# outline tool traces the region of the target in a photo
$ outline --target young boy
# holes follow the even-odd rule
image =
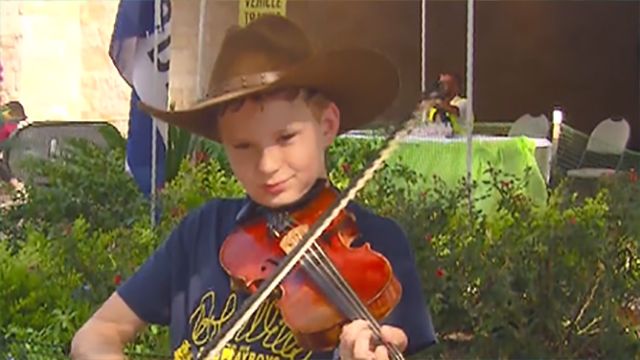
[[[338,134],[364,124],[388,107],[396,96],[398,81],[396,70],[386,59],[374,52],[359,49],[314,53],[301,29],[285,18],[270,15],[261,17],[242,29],[234,29],[227,33],[214,67],[206,99],[187,111],[165,112],[142,104],[143,109],[158,118],[219,142],[223,145],[234,173],[248,195],[246,199],[216,199],[187,215],[162,246],[103,305],[75,335],[72,345],[72,359],[121,359],[123,347],[148,323],[169,325],[174,359],[192,359],[238,309],[247,295],[230,287],[230,278],[220,264],[219,251],[228,234],[243,223],[258,216],[283,215],[300,205],[301,200],[314,189],[326,182],[325,151]],[[414,353],[434,343],[434,334],[409,244],[402,230],[391,220],[377,216],[353,203],[347,208],[355,217],[361,237],[352,246],[361,246],[365,241],[387,258],[402,286],[402,298],[383,323],[382,334],[385,341],[395,345],[406,354]],[[387,359],[387,350],[373,339],[366,321],[356,320],[343,327],[338,346],[332,351],[312,351],[299,346],[271,300],[263,304],[222,352],[220,359]]]

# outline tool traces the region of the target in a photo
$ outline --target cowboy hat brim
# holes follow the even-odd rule
[[[215,123],[213,108],[229,101],[257,93],[283,88],[310,88],[321,92],[338,105],[341,113],[340,134],[367,124],[389,107],[396,97],[399,87],[399,76],[393,64],[379,53],[364,49],[350,49],[329,51],[317,54],[302,62],[271,83],[241,89],[204,100],[185,110],[167,111],[155,108],[143,102],[139,102],[139,108],[157,119],[215,141],[220,141]]]

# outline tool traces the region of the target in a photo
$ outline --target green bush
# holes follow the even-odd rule
[[[7,350],[16,356],[29,349],[28,355],[63,355],[73,334],[95,309],[97,305],[104,301],[122,279],[130,275],[158,243],[158,236],[146,226],[135,225],[132,229],[124,227],[108,231],[90,231],[87,222],[79,217],[70,228],[44,233],[31,227],[26,230],[27,236],[21,243],[18,251],[9,248],[8,243],[2,243],[0,249],[0,281],[3,285],[0,289],[0,301],[3,311],[0,317],[0,329]]]
[[[148,205],[144,197],[138,190],[136,185],[124,171],[124,149],[117,148],[106,151],[85,141],[70,141],[58,157],[50,160],[34,159],[25,160],[30,174],[26,183],[27,196],[20,193],[14,199],[17,204],[1,212],[0,221],[0,239],[4,236],[14,242],[25,239],[26,224],[47,232],[53,227],[68,227],[80,216],[86,219],[91,229],[112,229],[133,224],[141,217],[145,217]]]
[[[564,185],[552,191],[547,207],[536,207],[522,194],[523,184],[496,174],[494,187],[501,192],[502,200],[496,214],[469,214],[465,208],[454,208],[451,204],[464,201],[461,195],[456,202],[443,203],[441,196],[426,202],[438,204],[434,209],[416,210],[424,215],[422,236],[413,236],[424,286],[442,343],[429,352],[447,358],[469,357],[492,358],[591,358],[595,357],[630,358],[640,351],[638,333],[621,313],[632,300],[640,297],[640,266],[638,233],[632,231],[620,221],[620,215],[611,211],[612,206],[629,209],[637,205],[622,197],[615,199],[606,187],[594,197],[581,201]],[[637,223],[638,219],[627,217],[623,220]],[[442,188],[436,194],[448,191]],[[421,222],[412,222],[414,227]]]
[[[121,280],[132,274],[167,234],[160,228],[151,230],[147,203],[130,177],[123,172],[124,153],[122,148],[104,150],[85,142],[72,142],[57,158],[48,161],[30,160],[28,166],[33,178],[46,185],[41,185],[32,180],[26,183],[28,196],[16,194],[17,204],[0,210],[0,309],[0,354],[26,359],[64,357],[73,334],[109,295]],[[148,352],[158,347],[166,349],[166,331],[153,328],[141,336],[144,345],[134,344],[131,351]]]

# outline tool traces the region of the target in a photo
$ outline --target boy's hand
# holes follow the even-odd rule
[[[341,360],[385,360],[389,359],[388,350],[384,345],[378,344],[367,322],[363,320],[356,320],[343,327],[340,338],[339,353]],[[406,349],[408,342],[407,336],[402,329],[390,326],[383,325],[381,329],[383,340],[396,346],[401,352]]]

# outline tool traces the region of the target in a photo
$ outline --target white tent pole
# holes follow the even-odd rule
[[[157,158],[157,153],[156,149],[157,143],[157,125],[155,117],[151,117],[152,121],[151,132],[152,132],[151,153],[151,199],[150,214],[152,226],[155,227],[156,223],[156,219],[155,215],[156,211],[156,195],[157,164],[156,166]],[[161,0],[155,0],[154,5],[154,42],[153,53],[154,69],[158,69],[158,32],[161,25],[161,19],[162,13],[161,4]],[[158,78],[154,77],[154,88],[161,86],[165,85],[157,83]]]
[[[473,158],[473,153],[472,149],[473,145],[472,137],[473,129],[472,119],[473,107],[473,85],[474,31],[474,0],[467,0],[467,29],[466,80],[466,91],[467,105],[465,115],[465,120],[467,136],[467,152],[466,156],[467,178],[467,186],[469,190],[469,201],[470,211],[473,211],[473,195],[471,190],[472,182]]]
[[[426,23],[426,0],[421,0],[421,21],[420,25],[421,41],[421,93],[424,93],[426,90],[426,31],[425,27]]]
[[[200,0],[199,18],[198,27],[198,38],[197,59],[197,63],[196,90],[196,99],[199,100],[203,98],[202,73],[203,52],[204,34],[204,26],[206,10],[206,6],[207,0]]]

